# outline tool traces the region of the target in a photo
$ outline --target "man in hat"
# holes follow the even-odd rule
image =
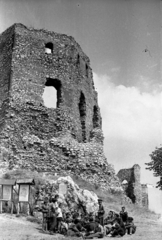
[[[104,208],[102,204],[102,199],[98,199],[99,208],[98,211],[98,217],[100,225],[102,225],[103,227],[104,223],[104,216],[105,212]]]

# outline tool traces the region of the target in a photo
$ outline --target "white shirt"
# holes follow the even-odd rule
[[[61,208],[57,208],[56,210],[57,214],[57,217],[62,217],[63,215],[62,216],[62,212]]]

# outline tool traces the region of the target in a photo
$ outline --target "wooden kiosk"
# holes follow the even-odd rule
[[[27,213],[29,216],[30,204],[30,191],[31,185],[35,185],[35,183],[34,179],[21,179],[17,180],[16,184],[19,185],[18,194],[18,207],[17,214],[19,214],[20,210],[20,203],[28,203],[28,213]]]
[[[2,187],[0,202],[0,213],[2,213],[2,203],[8,201],[6,202],[10,201],[11,203],[11,214],[13,214],[13,187],[16,183],[16,180],[4,179],[0,179],[0,184]]]

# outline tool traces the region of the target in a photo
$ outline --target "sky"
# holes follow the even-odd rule
[[[162,62],[161,58],[162,52],[161,42],[162,16],[161,12],[162,8],[162,1],[158,0],[52,0],[0,0],[0,33],[13,24],[20,22],[27,26],[37,28],[44,28],[53,31],[73,36],[80,45],[83,50],[90,58],[96,90],[98,91],[98,100],[101,111],[103,124],[103,129],[105,138],[104,145],[104,151],[109,163],[113,164],[117,173],[122,168],[129,168],[138,163],[141,167],[141,182],[153,184],[159,179],[153,177],[153,173],[145,169],[145,163],[151,160],[149,155],[154,149],[162,144],[162,81],[161,76]],[[47,97],[50,102],[52,93],[47,92]]]

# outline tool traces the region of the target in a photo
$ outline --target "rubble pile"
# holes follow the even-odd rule
[[[39,172],[53,172],[53,174],[68,175],[77,175],[81,178],[103,189],[112,189],[116,191],[121,191],[122,189],[115,174],[113,166],[107,163],[107,161],[103,153],[103,145],[94,142],[84,143],[79,143],[68,134],[62,137],[57,138],[53,138],[49,141],[40,139],[36,136],[27,134],[23,138],[23,142],[27,149],[26,151],[20,151],[15,157],[12,151],[10,154],[9,168],[14,170],[22,168],[23,169],[35,170]],[[29,156],[27,162],[22,161],[23,153]]]

